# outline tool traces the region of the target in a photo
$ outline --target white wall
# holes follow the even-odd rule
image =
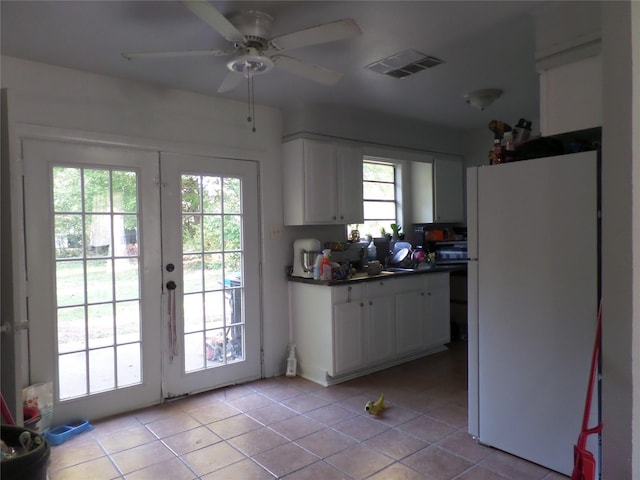
[[[604,426],[603,433],[603,478],[607,480],[628,479],[640,480],[640,98],[640,2],[603,2],[603,46],[603,157],[602,161],[603,213],[603,384],[602,412]]]
[[[633,194],[632,198],[633,220],[632,227],[633,261],[632,268],[633,274],[632,281],[634,286],[633,291],[633,306],[631,320],[632,332],[631,336],[632,356],[631,368],[632,372],[632,440],[631,453],[632,463],[631,467],[632,478],[636,480],[640,479],[640,320],[640,132],[640,7],[640,2],[633,2],[631,6],[631,41],[632,49],[631,56],[633,60],[631,77],[633,87],[631,107],[631,128],[634,133],[631,138],[632,162],[633,171],[632,176]]]
[[[396,147],[451,154],[461,154],[463,143],[462,131],[424,122],[417,122],[410,119],[387,116],[375,112],[351,109],[334,105],[307,105],[285,112],[283,131],[285,137],[306,132],[361,141],[384,147]]]
[[[631,320],[632,332],[631,336],[632,356],[631,368],[632,372],[632,440],[631,453],[632,463],[631,467],[632,478],[636,480],[640,479],[640,320],[640,86],[640,2],[633,2],[631,6],[631,41],[632,49],[630,56],[633,60],[631,77],[633,86],[631,108],[631,128],[634,133],[631,138],[632,162],[633,173],[632,177],[633,193],[632,200],[633,218],[631,235],[634,248],[632,253],[633,263],[632,268],[633,274],[632,281],[634,286],[633,291],[633,306]]]
[[[281,113],[275,109],[256,106],[257,132],[252,134],[246,120],[246,106],[241,103],[107,77],[2,56],[2,87],[8,88],[10,140],[16,142],[16,132],[27,124],[78,137],[99,135],[108,140],[173,151],[255,160],[260,164],[263,282],[262,292],[264,331],[265,376],[283,373],[288,337],[288,294],[283,265],[289,261],[289,245],[264,233],[273,225],[282,226],[281,140],[282,132]],[[19,155],[13,142],[12,160]]]

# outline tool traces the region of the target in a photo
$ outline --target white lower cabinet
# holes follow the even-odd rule
[[[334,304],[333,309],[333,322],[334,340],[333,344],[334,362],[333,376],[370,366],[392,358],[395,352],[394,337],[394,299],[391,280],[381,280],[364,285],[364,296],[351,290],[351,297],[356,297],[361,299],[348,298],[346,302]],[[343,300],[345,288],[349,298],[349,287],[330,287],[335,290],[333,296]]]
[[[420,275],[335,286],[290,282],[290,312],[300,375],[317,383],[328,385],[413,359],[428,353],[442,350],[444,345],[450,341],[449,328],[449,273],[430,273]]]
[[[434,277],[428,279],[427,297],[426,324],[428,328],[425,330],[424,339],[425,344],[430,345],[441,345],[451,342],[450,311],[450,297],[449,274],[444,277],[431,276]]]
[[[395,354],[395,320],[394,309],[395,299],[393,293],[386,290],[392,288],[389,284],[392,280],[371,282],[366,285],[367,289],[367,295],[364,303],[365,333],[366,357],[368,365],[374,365],[392,359]]]
[[[442,345],[451,342],[450,329],[450,302],[449,273],[435,273],[421,276],[421,282],[415,282],[410,279],[404,278],[398,279],[400,291],[396,296],[395,310],[396,316],[396,352],[401,353],[409,353],[426,348]]]
[[[333,308],[333,367],[330,371],[332,376],[360,368],[365,366],[364,344],[363,340],[364,336],[364,311],[363,302],[359,301],[336,304]]]
[[[395,310],[396,350],[398,354],[410,353],[414,352],[422,348],[423,342],[424,318],[426,317],[425,296],[424,292],[420,289],[415,291],[404,291],[396,295]]]

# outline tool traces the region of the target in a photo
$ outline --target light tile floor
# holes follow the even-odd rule
[[[102,479],[155,480],[256,480],[280,478],[291,480],[373,479],[378,480],[567,480],[564,476],[505,453],[477,444],[467,433],[467,398],[466,343],[453,343],[450,350],[330,387],[322,387],[299,377],[278,377],[213,391],[93,423],[96,428],[53,448],[48,475],[51,480]],[[379,418],[364,412],[365,401],[377,399],[382,391],[388,407]]]

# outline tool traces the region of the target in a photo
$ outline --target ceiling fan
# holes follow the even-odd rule
[[[351,18],[343,19],[287,34],[270,38],[273,19],[270,15],[259,11],[251,11],[226,17],[207,1],[185,0],[182,3],[232,44],[232,48],[227,51],[213,49],[199,50],[153,52],[126,52],[121,54],[125,59],[207,55],[233,57],[226,64],[229,71],[218,89],[218,93],[230,92],[245,78],[249,79],[256,75],[265,73],[276,67],[325,85],[334,85],[342,79],[343,74],[320,66],[278,53],[280,51],[352,38],[362,33],[356,22]],[[267,54],[273,50],[275,54]]]

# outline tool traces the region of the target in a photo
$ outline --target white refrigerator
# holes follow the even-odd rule
[[[469,432],[480,442],[568,475],[573,470],[573,447],[580,432],[596,329],[599,290],[598,179],[597,153],[594,151],[467,169],[468,243],[470,261],[468,265],[469,341]],[[598,458],[597,439],[591,438],[587,448]],[[591,425],[597,424],[598,406],[596,401],[592,407]]]

